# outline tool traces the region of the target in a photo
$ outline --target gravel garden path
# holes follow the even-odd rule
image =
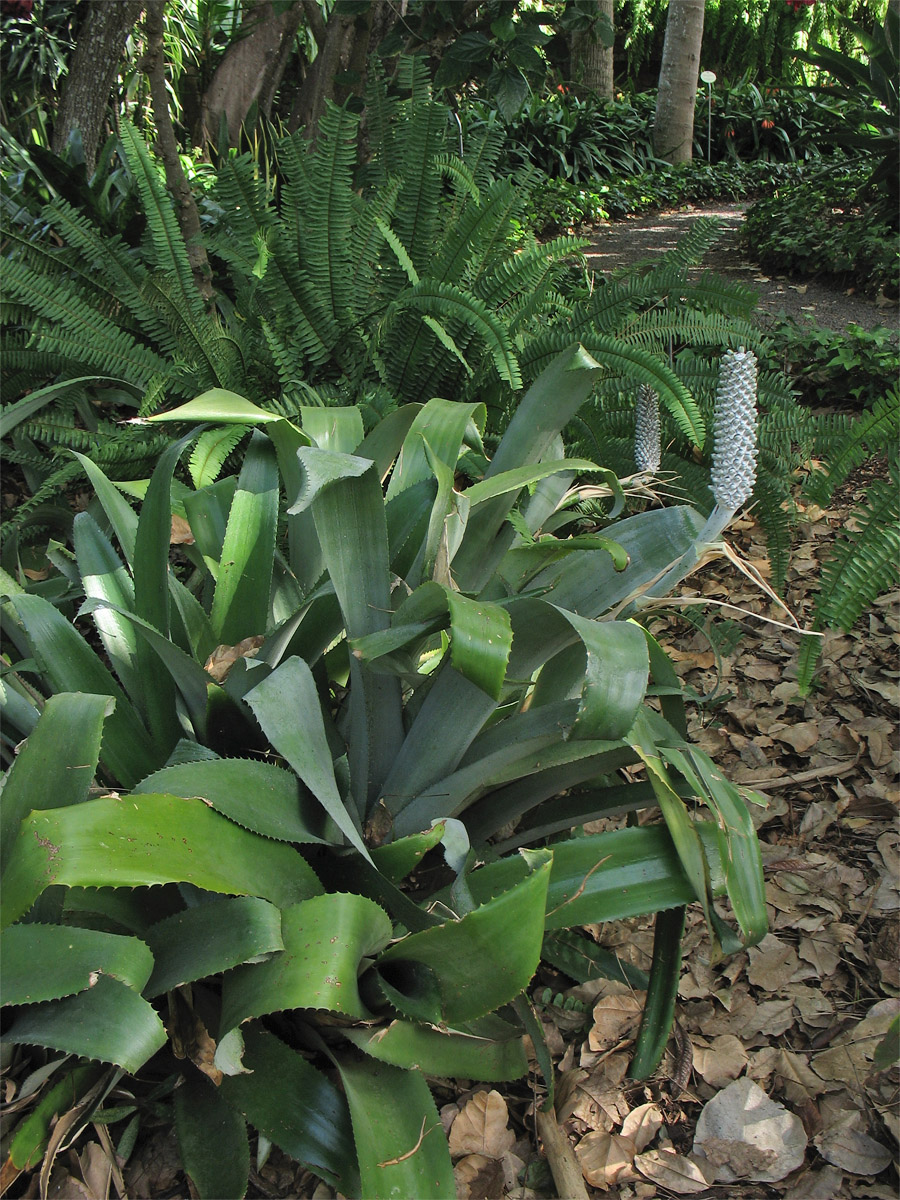
[[[708,203],[625,220],[594,227],[587,259],[597,271],[610,272],[656,256],[673,248],[698,217],[715,217],[722,222],[722,237],[705,258],[703,266],[729,278],[737,280],[758,291],[761,317],[774,319],[783,314],[801,321],[805,315],[814,316],[820,325],[839,331],[852,322],[868,330],[877,325],[896,326],[898,310],[895,303],[882,303],[846,288],[835,278],[800,278],[761,270],[759,264],[749,261],[740,243],[739,233],[746,205],[738,203]]]

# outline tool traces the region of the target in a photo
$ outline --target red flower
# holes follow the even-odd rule
[[[774,127],[774,121],[768,119],[764,119],[761,123],[763,129],[770,129]]]

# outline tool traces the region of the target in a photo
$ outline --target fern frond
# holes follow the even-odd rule
[[[896,445],[900,431],[900,390],[895,386],[860,417],[850,422],[830,454],[826,474],[819,473],[812,477],[806,488],[807,495],[816,503],[826,505],[834,492],[858,466],[874,453]]]
[[[123,150],[141,199],[143,211],[146,215],[157,266],[177,279],[184,312],[202,313],[202,301],[196,286],[184,241],[173,210],[172,201],[161,180],[156,166],[145,143],[136,129],[129,121],[122,120],[119,132]]]
[[[216,480],[227,457],[247,433],[247,429],[241,425],[231,425],[203,431],[194,446],[189,459],[189,469],[195,490],[208,486]]]
[[[491,356],[498,374],[516,391],[522,386],[522,378],[514,349],[501,322],[476,298],[452,285],[426,279],[401,295],[393,304],[397,311],[413,309],[440,320],[445,316],[459,321],[473,329],[480,337]]]
[[[164,368],[164,361],[138,342],[128,333],[104,317],[61,281],[45,278],[18,261],[9,259],[4,269],[4,285],[12,295],[26,299],[41,318],[34,344],[39,351],[58,355],[86,369],[79,372],[118,375],[140,384]]]
[[[894,586],[900,573],[900,489],[895,470],[891,481],[877,480],[869,484],[865,505],[853,513],[854,524],[858,527],[852,532],[842,532],[838,537],[833,554],[824,565],[816,605],[816,623],[849,631],[866,608],[880,595]]]

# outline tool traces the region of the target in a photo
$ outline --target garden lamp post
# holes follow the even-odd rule
[[[716,81],[717,75],[712,71],[706,70],[700,73],[700,80],[707,85],[708,93],[708,127],[707,150],[707,162],[711,161],[711,86]]]

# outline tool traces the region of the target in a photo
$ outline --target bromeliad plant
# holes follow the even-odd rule
[[[75,517],[73,547],[51,551],[71,587],[57,605],[6,577],[1,619],[9,656],[1,685],[7,738],[24,737],[2,793],[4,1003],[13,1007],[6,1039],[71,1055],[56,1069],[56,1086],[84,1100],[85,1120],[126,1072],[176,1082],[172,1108],[184,1165],[200,1197],[243,1196],[250,1163],[248,1124],[346,1196],[454,1196],[451,1164],[428,1077],[512,1080],[529,1071],[524,1035],[530,1035],[552,1107],[553,1067],[524,994],[543,957],[570,972],[624,970],[572,927],[658,912],[656,944],[633,1073],[642,1078],[658,1065],[672,1023],[685,904],[702,905],[716,955],[757,941],[766,929],[760,854],[744,799],[688,740],[680,682],[660,645],[635,620],[617,619],[685,555],[692,555],[704,518],[688,507],[657,509],[615,521],[599,535],[571,536],[556,507],[576,474],[596,470],[589,461],[564,458],[559,433],[589,394],[601,368],[576,344],[552,361],[524,396],[482,479],[464,480],[468,449],[483,452],[484,405],[436,400],[395,410],[365,437],[358,409],[306,409],[295,423],[215,388],[158,420],[215,422],[212,436],[191,430],[161,455],[137,514],[96,466],[84,460],[99,506]],[[55,1092],[11,1137],[7,1173],[16,1174],[45,1154]],[[219,478],[214,444],[223,426],[253,429],[238,477]],[[629,827],[591,836],[571,834],[588,819],[629,815]],[[192,487],[172,480],[190,442]],[[727,893],[739,933],[713,907]],[[600,475],[621,510],[619,482],[607,471]],[[74,624],[62,610],[81,601]]]

